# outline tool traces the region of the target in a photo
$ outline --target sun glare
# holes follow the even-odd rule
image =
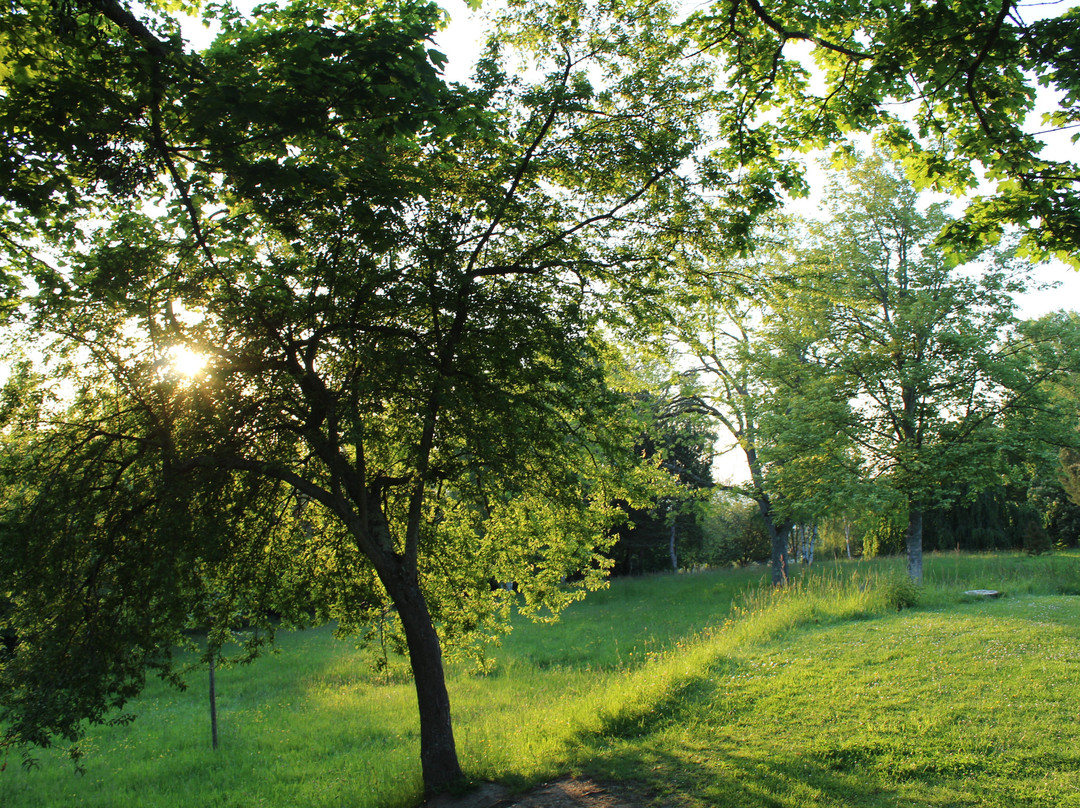
[[[205,371],[208,360],[206,355],[183,346],[176,346],[169,349],[168,365],[173,373],[186,379],[195,379]]]

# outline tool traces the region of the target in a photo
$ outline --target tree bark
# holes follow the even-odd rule
[[[772,584],[775,587],[787,585],[788,580],[787,557],[787,543],[792,523],[789,519],[778,527],[774,519],[774,512],[769,495],[765,491],[763,470],[758,460],[756,448],[749,446],[744,449],[756,492],[754,496],[771,542],[771,562]]]
[[[209,700],[211,731],[212,749],[217,750],[219,745],[218,740],[218,729],[216,705],[215,661],[214,651],[210,656],[208,665],[209,673]]]
[[[429,795],[447,791],[464,778],[457,756],[451,720],[449,697],[446,689],[440,642],[414,571],[400,568],[396,575],[387,575],[383,582],[396,608],[405,633],[417,697],[420,722],[421,759],[424,788]]]
[[[759,509],[762,514],[771,542],[771,580],[773,586],[785,586],[788,581],[787,556],[787,544],[792,524],[789,520],[778,527],[773,520],[771,510],[767,503],[762,503],[759,499]]]
[[[923,561],[922,546],[923,524],[923,510],[911,506],[909,510],[909,517],[906,537],[907,543],[908,572],[911,579],[915,583],[921,585],[923,577]]]

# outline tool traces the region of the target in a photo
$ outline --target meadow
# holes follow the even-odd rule
[[[916,594],[905,585],[900,560],[814,564],[781,593],[769,590],[761,567],[624,579],[572,606],[555,625],[516,624],[483,673],[466,661],[449,664],[449,683],[462,764],[475,780],[495,780],[519,789],[568,772],[631,783],[660,804],[687,806],[1080,806],[1080,554],[1061,553],[1034,558],[1018,555],[928,555],[925,586]],[[186,692],[153,681],[135,708],[139,718],[131,725],[93,728],[83,746],[85,774],[77,774],[60,751],[40,755],[39,766],[24,771],[13,754],[0,774],[0,804],[6,808],[330,806],[405,808],[421,801],[415,700],[402,662],[376,672],[369,654],[332,637],[329,627],[281,635],[278,653],[217,673],[221,748],[210,750],[205,671],[192,673]],[[1003,597],[990,600],[963,595],[976,587],[1001,590]]]

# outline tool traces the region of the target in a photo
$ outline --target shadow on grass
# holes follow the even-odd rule
[[[730,693],[722,692],[717,686],[717,681],[729,681],[741,674],[748,674],[751,670],[745,663],[729,658],[719,658],[698,674],[685,675],[667,687],[662,695],[647,702],[627,703],[601,717],[598,735],[601,739],[636,739],[656,734],[670,727],[685,724],[699,705],[706,704],[711,715],[725,715],[732,721],[742,712],[752,709],[754,698],[739,698]],[[594,743],[598,734],[591,733],[578,735],[577,744]]]
[[[655,804],[670,806],[731,806],[739,808],[805,808],[809,806],[832,806],[848,808],[889,808],[906,807],[960,808],[1000,804],[1036,806],[1055,803],[1025,800],[1014,794],[1003,803],[971,786],[988,776],[1007,776],[1013,767],[1003,760],[987,760],[964,755],[929,761],[924,756],[908,761],[905,748],[879,743],[826,746],[810,749],[778,749],[742,741],[737,722],[724,726],[697,726],[692,738],[676,744],[664,729],[632,738],[594,737],[582,747],[582,772],[596,779],[640,784],[640,791],[654,795]],[[1060,760],[1062,767],[1076,764],[1076,760]]]
[[[902,804],[897,790],[867,771],[837,770],[812,756],[790,752],[765,756],[755,750],[742,747],[736,737],[712,738],[707,742],[673,748],[665,744],[651,742],[610,746],[599,744],[592,749],[594,756],[584,770],[597,780],[637,781],[643,789],[655,795],[659,804],[682,806],[737,806],[741,808],[802,808],[813,805],[832,806],[894,806]],[[937,802],[919,801],[920,805],[959,805],[951,797]]]
[[[574,742],[581,771],[598,780],[635,783],[659,805],[714,806],[737,806],[741,808],[801,808],[808,805],[897,805],[896,792],[861,770],[864,759],[820,756],[791,750],[779,755],[772,750],[741,742],[741,718],[754,711],[757,697],[731,684],[755,673],[750,664],[728,657],[715,660],[707,670],[679,681],[649,705],[628,705],[602,718],[599,731],[579,734]],[[848,761],[861,771],[856,775],[846,771]]]
[[[1007,686],[998,693],[992,685],[999,677],[1023,674],[1021,668],[980,669],[972,674],[984,678],[989,691],[971,700],[972,691],[956,688],[958,716],[973,716],[973,735],[928,728],[949,725],[938,702],[927,701],[927,724],[898,709],[888,721],[871,712],[847,712],[843,701],[821,709],[791,710],[783,688],[797,687],[791,667],[768,673],[738,658],[722,657],[703,672],[673,683],[659,698],[628,704],[602,719],[599,731],[576,736],[574,757],[579,770],[595,779],[637,783],[662,806],[757,808],[939,806],[966,808],[1007,805],[1036,807],[1070,805],[1080,778],[1080,752],[1067,719],[1045,712],[1053,700],[1047,695],[1010,702],[1027,691]],[[980,632],[1009,644],[1009,659],[1027,656],[1027,620],[1044,627],[1035,633],[1041,653],[1057,657],[1072,654],[1071,632],[1080,614],[1075,597],[1019,596],[989,603],[960,605],[953,613],[958,618],[985,617],[994,629]],[[820,652],[830,650],[812,642],[816,627],[796,647],[817,677],[835,669]],[[1034,724],[1021,722],[1006,736],[997,730],[994,711],[1004,706],[1012,720],[1021,708],[1047,723],[1032,733]],[[921,667],[914,656],[894,682],[899,688],[919,687]],[[903,638],[916,626],[906,614],[883,616],[882,626],[893,625],[892,637]],[[1042,684],[1052,692],[1072,679],[1066,665]],[[931,639],[948,635],[948,628],[942,624]],[[801,686],[823,679],[802,678]]]

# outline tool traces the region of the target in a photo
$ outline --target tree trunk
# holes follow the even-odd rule
[[[209,675],[209,702],[211,731],[212,749],[217,750],[219,745],[218,738],[218,728],[216,704],[215,661],[216,652],[212,650],[209,657],[208,667]]]
[[[669,545],[669,553],[673,572],[678,573],[678,565],[676,549],[676,524],[673,520],[671,527]]]
[[[771,569],[773,586],[784,586],[788,583],[787,545],[791,526],[790,521],[778,527],[768,518],[766,523],[771,540]]]
[[[788,581],[787,559],[786,554],[788,537],[792,524],[790,520],[778,528],[775,523],[770,497],[765,491],[763,470],[755,447],[751,444],[744,447],[748,465],[756,491],[753,497],[757,504],[771,542],[771,569],[772,585],[776,587],[786,585]]]
[[[424,788],[429,795],[445,792],[464,779],[457,755],[451,720],[449,697],[446,689],[440,642],[414,572],[400,569],[398,574],[383,582],[396,608],[405,633],[417,696],[420,721],[421,759]]]
[[[922,536],[923,532],[923,510],[912,507],[909,510],[909,518],[906,538],[907,542],[908,574],[914,583],[921,585],[923,576]]]
[[[396,552],[388,523],[382,511],[377,493],[365,491],[367,508],[362,520],[350,524],[358,547],[370,560],[402,624],[415,685],[420,725],[420,752],[423,783],[427,796],[447,792],[465,779],[458,760],[452,726],[449,697],[446,687],[441,645],[419,582],[416,545],[406,538],[406,553]],[[407,534],[415,537],[420,529],[410,524]],[[410,502],[411,519],[420,511]]]

